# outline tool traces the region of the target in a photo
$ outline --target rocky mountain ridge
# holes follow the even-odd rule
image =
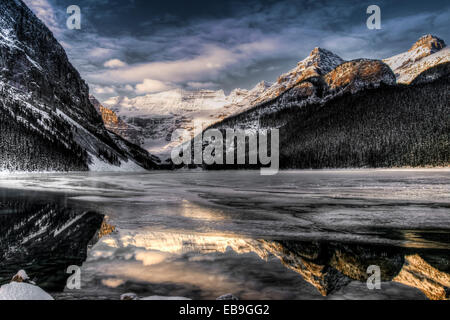
[[[135,159],[129,157],[126,150],[122,150],[110,136],[104,125],[101,117],[96,111],[89,100],[89,88],[76,69],[71,65],[65,52],[52,33],[32,12],[21,0],[5,0],[0,3],[0,120],[8,135],[2,134],[0,138],[0,147],[2,151],[0,158],[0,171],[49,171],[120,170],[142,170],[150,162],[140,163]]]
[[[323,76],[330,72],[341,64],[345,62],[344,60],[332,52],[322,48],[316,47],[307,58],[299,62],[295,68],[279,77],[276,83],[263,92],[263,94],[254,101],[253,104],[261,103],[274,98],[278,96],[309,78]]]
[[[444,41],[441,39],[429,34],[422,37],[406,52],[387,59],[383,60],[387,65],[389,65],[396,75],[398,84],[411,84],[418,75],[435,66],[449,62],[450,62],[450,52]]]

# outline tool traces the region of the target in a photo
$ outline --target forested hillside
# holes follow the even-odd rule
[[[270,126],[276,123],[288,121],[280,130],[281,140],[280,164],[285,168],[333,168],[425,166],[444,166],[450,164],[450,132],[449,79],[445,78],[432,83],[408,87],[384,87],[353,95],[348,94],[324,105],[311,105],[301,109],[289,108],[277,114],[261,118],[262,126]]]
[[[0,4],[0,143],[0,171],[65,171],[82,170],[105,171],[133,171],[154,168],[156,164],[146,151],[137,146],[122,148],[113,140],[103,123],[102,119],[89,100],[89,87],[69,61],[64,49],[55,38],[52,33],[33,13],[22,1],[2,0]],[[133,158],[130,148],[138,155],[139,160]]]
[[[324,103],[305,104],[304,99],[291,91],[286,94],[246,112],[225,120],[213,127],[220,128],[244,128],[247,123],[255,123],[258,128],[280,128],[280,168],[316,169],[321,168],[401,167],[446,166],[450,165],[450,113],[449,78],[448,64],[436,66],[420,76],[414,85],[382,85],[378,88],[368,88],[355,94],[348,92]],[[280,108],[280,101],[289,102],[288,106]]]
[[[23,108],[19,103],[13,103],[5,97],[5,93],[0,93],[0,123],[1,127],[0,142],[0,171],[84,171],[88,170],[87,161],[87,153],[77,144],[73,140],[71,128],[65,121],[55,116],[51,118],[45,118],[38,112],[32,112],[31,110]],[[3,105],[8,102],[9,108]]]

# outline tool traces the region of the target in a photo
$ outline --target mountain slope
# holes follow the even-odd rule
[[[0,170],[38,171],[45,170],[85,170],[89,169],[142,170],[144,165],[131,158],[113,140],[104,126],[101,118],[89,100],[89,88],[69,61],[64,50],[47,27],[30,11],[22,1],[4,0],[0,4],[0,111],[2,128],[8,128],[9,136],[2,134],[0,138],[0,145],[6,152],[1,155]]]
[[[447,48],[442,40],[431,36],[424,36],[415,43],[409,52],[384,61],[378,60],[360,59],[341,63],[327,73],[311,72],[299,75],[302,80],[280,94],[241,113],[232,116],[212,126],[223,131],[228,128],[246,130],[249,135],[260,129],[280,129],[280,164],[282,168],[322,168],[428,166],[450,166],[450,160],[449,85],[450,66]],[[410,79],[410,85],[399,84],[397,80],[406,78]],[[387,63],[396,68],[396,75],[392,70]],[[209,166],[209,168],[224,168],[220,166]],[[232,168],[237,166],[226,166]]]
[[[115,134],[127,139],[128,141],[137,145],[141,145],[143,140],[143,134],[141,129],[129,124],[122,120],[116,112],[104,106],[92,95],[90,95],[89,99],[96,110],[101,116],[106,129],[111,132],[115,133]]]
[[[281,158],[282,168],[349,168],[364,167],[445,166],[450,164],[450,123],[448,116],[450,111],[449,100],[449,81],[447,77],[432,83],[410,87],[389,86],[363,92],[356,95],[348,94],[331,101],[323,106],[319,105],[312,105],[300,110],[285,110],[285,118],[289,113],[289,119],[281,129]],[[273,123],[274,119],[268,117],[261,121],[266,125]],[[284,118],[281,114],[276,116]]]
[[[299,62],[295,68],[279,77],[277,82],[263,92],[260,97],[253,102],[253,105],[264,102],[277,97],[283,93],[309,78],[318,77],[322,76],[330,72],[341,64],[345,62],[344,60],[335,54],[323,48],[316,47],[307,58]]]
[[[448,166],[450,162],[450,104],[450,83],[448,69],[446,73],[441,70],[441,77],[431,82],[419,83],[409,86],[386,84],[366,88],[355,93],[350,90],[325,102],[304,104],[302,99],[283,108],[274,109],[274,105],[282,104],[286,99],[283,95],[266,105],[272,112],[258,113],[258,109],[230,118],[215,126],[222,129],[239,127],[252,121],[262,128],[280,128],[280,167],[285,168],[335,168],[425,166]],[[425,71],[435,74],[434,69]],[[284,95],[290,94],[292,100],[293,93],[289,92]],[[440,65],[434,68],[442,69]]]
[[[442,63],[450,62],[450,51],[443,40],[431,35],[425,35],[418,40],[411,48],[409,51],[384,60],[385,63],[389,65],[396,75],[398,83],[409,84],[420,74],[430,68]]]
[[[330,100],[347,93],[355,94],[360,91],[385,85],[394,85],[396,81],[395,76],[390,68],[382,62],[378,60],[359,59],[353,61],[345,62],[335,68],[322,76],[315,75],[302,81],[273,99],[257,105],[243,113],[237,114],[216,125],[216,127],[225,128],[231,124],[242,129],[254,129],[265,128],[265,126],[260,120],[263,116],[264,118],[290,108],[301,108],[308,105],[315,104],[323,104]],[[275,128],[279,128],[285,124],[281,122],[276,124]]]

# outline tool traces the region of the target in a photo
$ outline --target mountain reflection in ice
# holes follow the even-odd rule
[[[448,251],[407,249],[378,245],[347,244],[336,242],[315,242],[260,240],[208,234],[184,234],[169,232],[123,232],[103,238],[93,249],[83,267],[85,275],[85,291],[78,294],[90,296],[96,292],[112,298],[124,292],[133,291],[143,296],[151,294],[185,296],[202,299],[210,299],[231,291],[243,299],[274,299],[365,298],[382,299],[386,298],[403,299],[447,299],[450,280],[448,261]],[[367,289],[367,268],[372,265],[380,265],[382,276],[382,290],[371,291]]]
[[[133,292],[141,296],[183,296],[195,299],[213,299],[229,292],[246,299],[448,299],[450,283],[449,251],[450,207],[448,198],[450,178],[448,172],[368,171],[350,172],[284,172],[275,177],[263,178],[251,172],[201,172],[155,173],[139,175],[51,175],[37,179],[32,176],[9,177],[0,181],[0,187],[20,189],[23,194],[38,194],[27,198],[28,202],[55,203],[55,191],[64,190],[57,207],[62,212],[61,219],[52,230],[53,234],[76,218],[73,212],[106,215],[117,230],[107,226],[103,235],[79,262],[82,267],[82,289],[51,292],[59,299],[118,299],[122,293]],[[41,261],[47,261],[42,251],[34,251],[29,262],[10,259],[11,270],[35,266],[42,271]],[[367,268],[372,265],[380,266],[382,274],[382,289],[372,291],[367,288]],[[79,248],[86,248],[86,239],[98,234],[102,219],[98,219],[89,232],[78,237]],[[22,242],[9,238],[8,248],[20,247]],[[30,229],[33,236],[38,230]],[[48,191],[38,193],[30,190]],[[81,225],[85,219],[78,218]]]
[[[0,190],[0,285],[9,282],[14,274],[21,269],[25,269],[31,278],[36,280],[36,283],[44,289],[54,291],[63,290],[69,276],[66,272],[67,267],[74,265],[81,265],[86,258],[88,245],[95,237],[97,233],[101,228],[104,216],[98,213],[68,205],[65,197],[32,192]]]

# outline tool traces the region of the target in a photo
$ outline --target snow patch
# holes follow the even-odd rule
[[[54,235],[54,237],[56,237],[72,225],[79,220],[84,216],[86,215],[86,212],[82,214],[67,222],[64,226],[59,229],[55,230]]]
[[[411,83],[413,80],[423,72],[439,64],[450,62],[450,48],[447,47],[437,52],[427,55],[429,53],[423,48],[420,47],[415,50],[400,54],[391,58],[385,59],[384,62],[389,65],[396,75],[398,83],[407,84]]]
[[[24,281],[29,280],[29,276],[27,274],[25,270],[21,270],[12,278],[17,278],[15,277],[22,279]]]
[[[131,160],[126,161],[122,159],[120,166],[116,166],[106,162],[91,153],[89,153],[90,158],[91,162],[88,166],[90,171],[99,172],[146,172],[146,170]]]
[[[0,287],[0,300],[10,300],[8,301],[17,300],[28,300],[41,301],[54,300],[50,295],[40,288],[36,286],[30,284],[24,283],[13,282],[11,283]]]

